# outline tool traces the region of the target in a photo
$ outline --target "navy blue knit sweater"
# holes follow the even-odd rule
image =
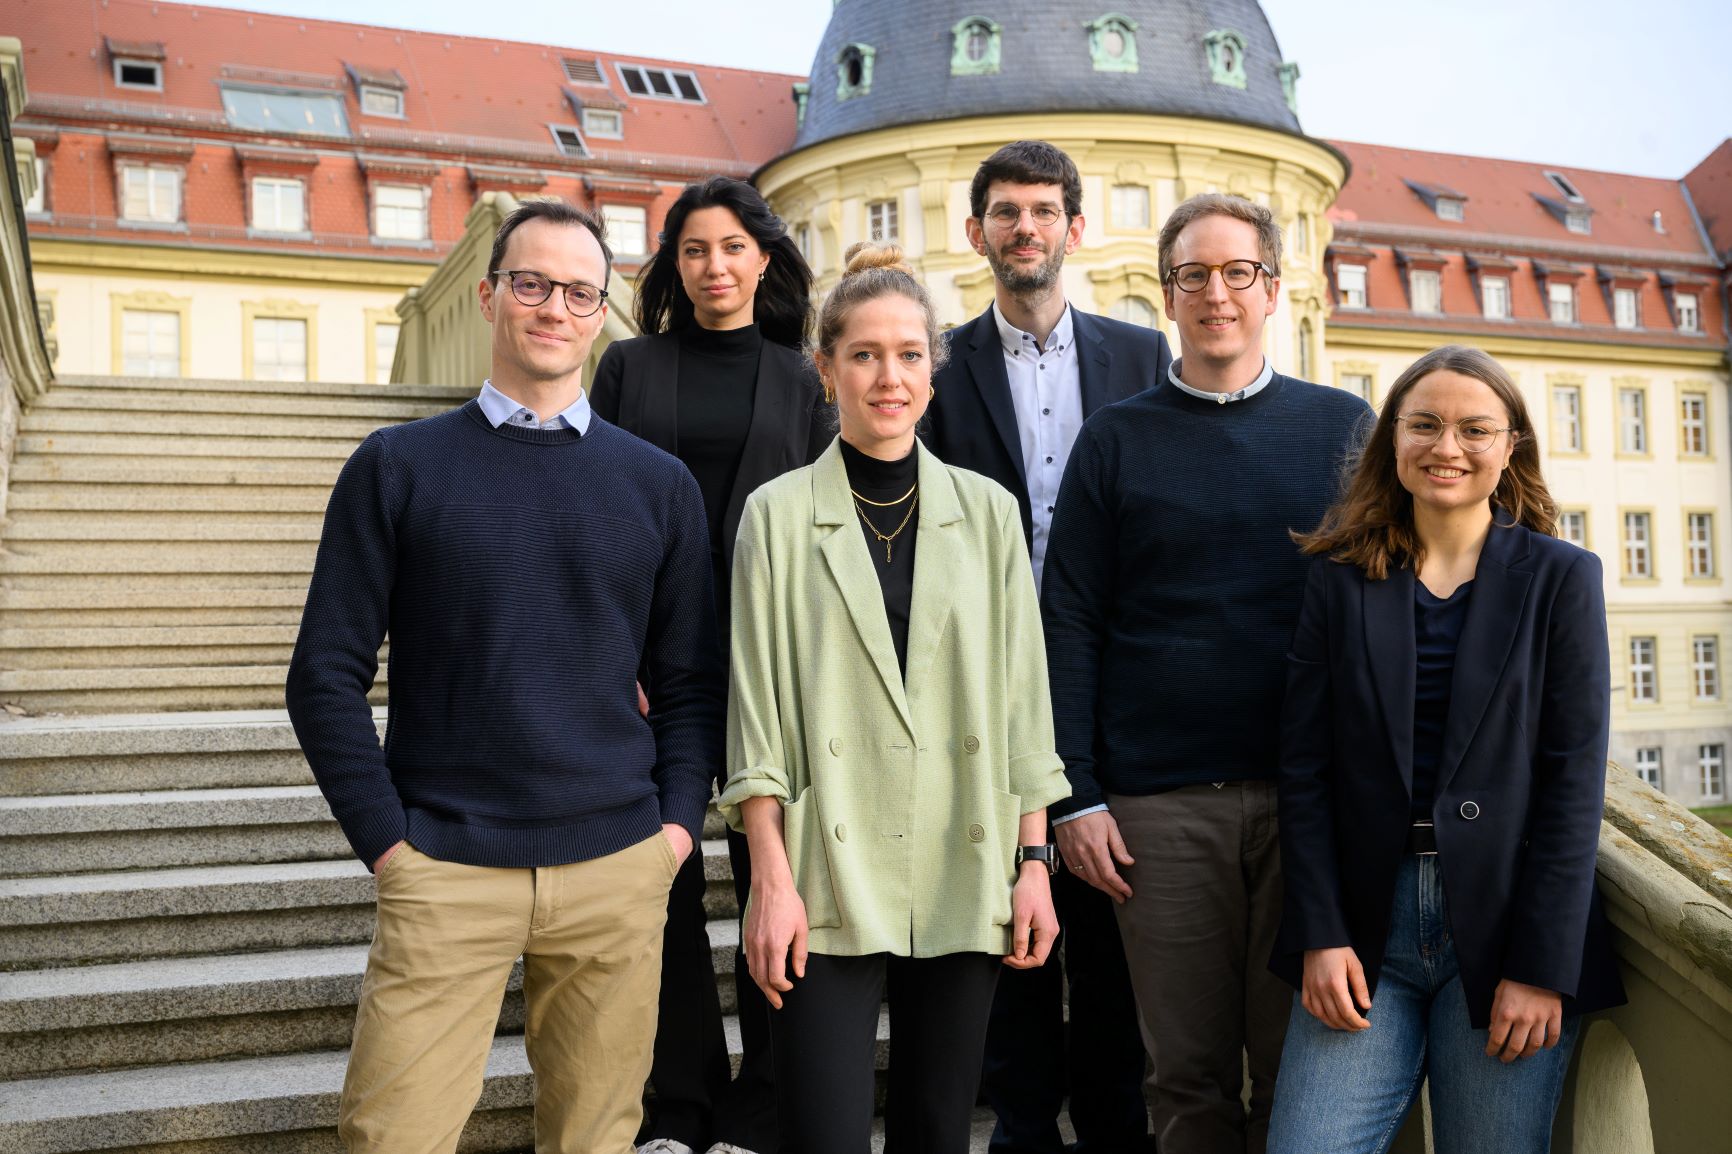
[[[600,857],[643,840],[668,821],[684,825],[696,841],[723,748],[724,680],[717,649],[705,512],[697,484],[678,460],[596,417],[587,432],[491,427],[473,400],[455,411],[373,433],[346,463],[331,497],[285,695],[291,719],[314,774],[356,854],[369,864],[401,838],[436,858],[480,866],[547,866]],[[376,673],[378,647],[390,635],[389,726],[382,751],[365,697]],[[634,684],[640,673],[657,688],[647,723],[638,713]]]
[[[1192,783],[1274,777],[1285,661],[1303,590],[1307,563],[1287,531],[1313,529],[1341,490],[1344,467],[1372,417],[1366,403],[1350,394],[1276,374],[1265,388],[1246,400],[1218,405],[1164,384],[1099,411],[1084,424],[1064,473],[1046,560],[1042,600],[1057,742],[1074,794],[1050,810],[1057,817],[1099,804],[1104,792],[1137,795]]]

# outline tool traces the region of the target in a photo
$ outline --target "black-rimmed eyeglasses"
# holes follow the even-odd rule
[[[1271,270],[1259,261],[1237,260],[1215,265],[1192,262],[1178,265],[1171,270],[1167,279],[1181,290],[1188,293],[1200,292],[1206,287],[1212,274],[1218,270],[1226,287],[1231,290],[1242,290],[1250,287],[1256,280],[1259,273],[1266,273],[1273,277]]]
[[[1423,411],[1416,411],[1394,418],[1400,424],[1409,443],[1418,446],[1429,446],[1438,442],[1446,426],[1454,426],[1456,443],[1466,452],[1479,453],[1489,449],[1497,439],[1498,434],[1513,431],[1510,427],[1497,427],[1492,419],[1471,417],[1452,422],[1443,420],[1439,415]]]
[[[539,306],[548,300],[556,287],[563,290],[566,308],[573,317],[581,318],[593,315],[602,305],[609,294],[605,290],[584,282],[562,282],[554,280],[538,272],[526,270],[497,270],[494,275],[505,278],[515,299],[521,304],[528,307]]]

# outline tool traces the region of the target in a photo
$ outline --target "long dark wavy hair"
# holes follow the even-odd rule
[[[1513,452],[1491,498],[1517,525],[1555,536],[1558,510],[1542,476],[1538,443],[1520,390],[1498,362],[1480,349],[1453,344],[1430,351],[1405,370],[1394,382],[1341,500],[1330,509],[1315,532],[1292,535],[1305,554],[1321,554],[1360,567],[1370,580],[1384,580],[1392,566],[1419,569],[1425,553],[1415,528],[1411,496],[1398,479],[1394,428],[1407,394],[1422,378],[1436,371],[1450,371],[1479,380],[1494,391],[1509,415]]]
[[[635,316],[640,333],[649,334],[678,331],[695,324],[693,304],[683,288],[678,267],[678,245],[685,222],[692,212],[713,206],[729,209],[770,260],[754,297],[754,318],[764,339],[803,350],[812,319],[813,274],[782,222],[753,185],[721,175],[687,186],[667,212],[656,253],[643,265],[636,282]]]

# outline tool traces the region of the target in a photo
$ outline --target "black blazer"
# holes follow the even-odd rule
[[[978,472],[1000,483],[1018,498],[1025,537],[1032,542],[1032,518],[1018,429],[993,308],[948,333],[950,360],[933,379],[935,393],[928,410],[926,444],[944,462]],[[1073,309],[1073,328],[1078,354],[1084,419],[1100,408],[1165,382],[1172,356],[1164,333]]]
[[[1625,1000],[1595,886],[1609,729],[1609,657],[1600,560],[1586,549],[1502,522],[1492,529],[1481,554],[1458,649],[1432,812],[1452,931],[1472,1025],[1486,1028],[1497,983],[1505,978],[1561,992],[1568,1014],[1620,1004]],[[1371,582],[1358,567],[1318,557],[1311,569],[1289,662],[1279,777],[1279,821],[1286,907],[1270,968],[1298,988],[1306,949],[1353,946],[1375,991],[1410,813],[1415,672],[1414,572],[1406,568]]]
[[[801,352],[766,339],[762,344],[749,430],[722,521],[725,571],[731,573],[734,544],[745,500],[754,489],[790,470],[813,462],[834,436],[820,405],[821,394],[815,373]],[[596,414],[677,457],[677,386],[680,357],[678,336],[666,333],[614,341],[603,353],[587,396]]]

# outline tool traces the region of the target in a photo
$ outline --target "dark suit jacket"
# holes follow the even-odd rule
[[[925,442],[942,461],[989,476],[1018,497],[1025,536],[1032,542],[1032,518],[1018,428],[997,326],[992,308],[948,333],[950,361],[934,377],[935,394],[929,407]],[[1084,419],[1102,407],[1165,382],[1172,356],[1164,333],[1073,309],[1073,328],[1078,355]]]
[[[1609,658],[1600,561],[1591,552],[1518,526],[1498,524],[1483,548],[1458,648],[1432,811],[1452,931],[1471,1023],[1487,1027],[1496,984],[1507,978],[1562,993],[1567,1014],[1599,1009],[1625,1000],[1594,882],[1609,731]],[[1286,904],[1271,969],[1298,987],[1306,949],[1353,946],[1374,991],[1384,956],[1395,882],[1410,818],[1415,671],[1414,572],[1403,568],[1374,583],[1357,567],[1320,558],[1313,562],[1289,661],[1279,782],[1279,819]]]
[[[813,462],[834,436],[820,405],[818,378],[801,352],[765,339],[762,345],[749,431],[722,521],[725,571],[731,572],[735,540],[745,500],[755,488],[788,471]],[[677,387],[680,359],[680,344],[675,334],[659,334],[612,342],[602,355],[587,397],[597,415],[678,457]]]

